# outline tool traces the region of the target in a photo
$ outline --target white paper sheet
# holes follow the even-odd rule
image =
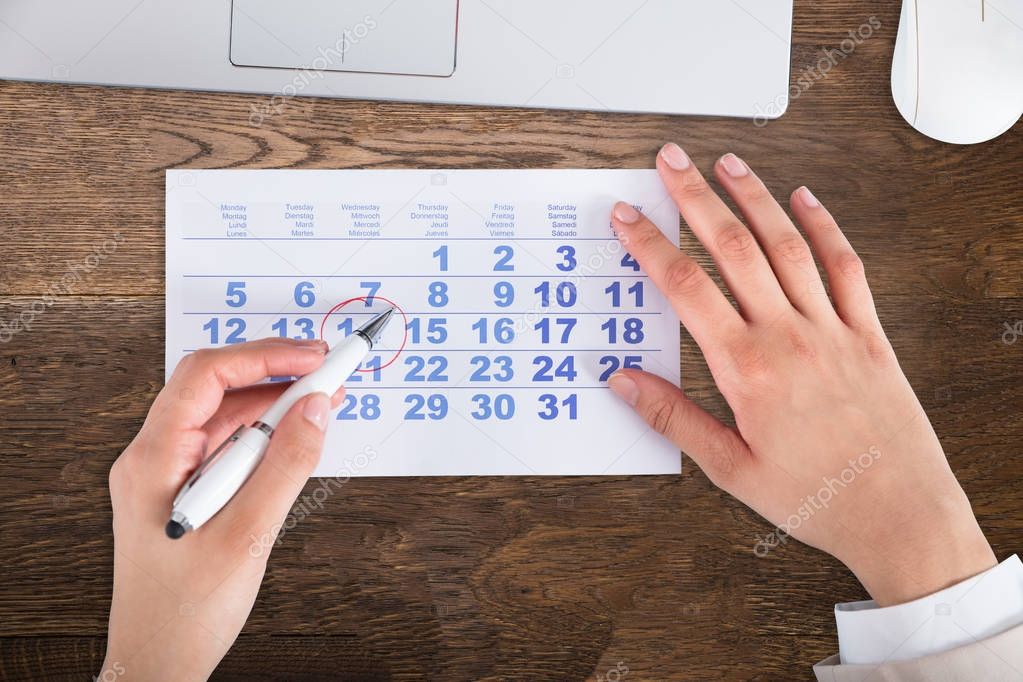
[[[678,449],[652,431],[606,388],[606,378],[616,367],[636,365],[679,383],[679,324],[668,304],[615,240],[608,215],[615,201],[623,198],[645,211],[674,242],[678,238],[678,214],[653,170],[578,170],[184,171],[166,173],[166,356],[168,376],[186,352],[269,336],[322,337],[332,344],[391,299],[401,307],[409,324],[392,324],[332,420],[317,476],[669,474],[681,471]],[[377,298],[353,302],[326,316],[340,302],[360,296]],[[387,366],[405,339],[405,349]]]

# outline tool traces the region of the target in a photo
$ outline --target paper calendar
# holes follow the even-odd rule
[[[317,476],[669,474],[681,471],[679,450],[657,434],[606,388],[607,378],[620,367],[638,367],[679,383],[679,322],[667,303],[615,237],[609,216],[615,200],[633,202],[676,243],[680,218],[654,171],[636,170],[343,170],[285,170],[168,171],[166,175],[166,356],[168,376],[185,353],[264,337],[323,338],[331,345],[392,301],[401,312],[347,388],[346,399],[333,416]]]

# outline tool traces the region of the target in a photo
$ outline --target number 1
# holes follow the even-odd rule
[[[438,260],[439,264],[439,269],[442,273],[448,271],[448,245],[443,245],[433,252],[432,256]]]

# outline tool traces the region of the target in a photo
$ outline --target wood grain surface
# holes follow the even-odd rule
[[[875,14],[882,27],[794,101],[785,117],[760,128],[744,120],[561,112],[299,99],[257,128],[249,124],[250,107],[266,97],[0,82],[0,321],[26,314],[33,324],[0,346],[0,576],[0,679],[89,679],[102,662],[113,565],[107,470],[138,428],[163,378],[164,170],[170,168],[396,168],[649,167],[663,141],[678,140],[705,171],[724,151],[735,151],[757,170],[780,199],[804,182],[832,209],[865,261],[884,324],[1000,559],[1022,548],[1023,342],[1005,343],[1003,333],[1023,317],[1023,123],[990,143],[963,148],[940,144],[912,132],[894,109],[887,85],[900,4],[831,0],[797,3],[792,60],[794,78]],[[812,663],[836,651],[832,604],[865,597],[854,578],[832,558],[792,542],[758,559],[752,547],[771,527],[718,489],[686,458],[680,477],[367,479],[348,482],[342,494],[289,532],[272,556],[263,589],[243,634],[214,677],[219,680],[334,679],[615,679],[608,671],[629,669],[623,680],[796,680],[809,678]],[[729,414],[692,342],[683,337],[683,380],[692,396],[726,419]],[[52,287],[117,232],[124,236],[116,251],[61,296]],[[686,230],[682,245],[708,261]]]

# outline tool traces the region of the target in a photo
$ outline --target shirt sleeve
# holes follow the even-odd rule
[[[1023,564],[1017,554],[987,571],[933,594],[907,603],[879,609],[873,600],[836,604],[835,611],[841,664],[875,664],[908,660],[938,653],[993,636],[1023,623]]]

